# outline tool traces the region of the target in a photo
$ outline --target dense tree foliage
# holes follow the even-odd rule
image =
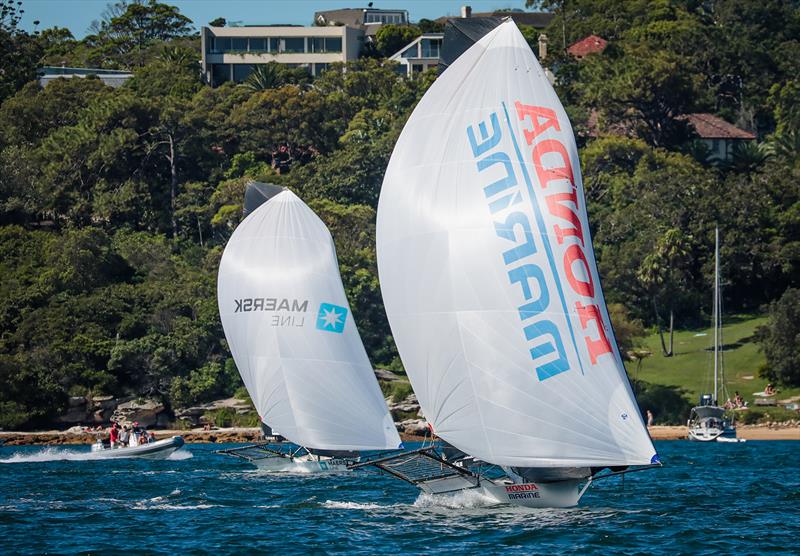
[[[762,350],[766,356],[766,365],[761,371],[761,375],[775,382],[789,386],[800,386],[800,289],[790,288],[785,292],[781,298],[771,304],[768,324],[758,328],[756,334]]]
[[[247,180],[258,179],[291,187],[322,217],[334,235],[343,281],[361,334],[373,364],[401,369],[380,298],[374,246],[375,211],[385,168],[406,119],[437,74],[432,71],[408,80],[383,58],[439,24],[382,27],[368,55],[344,67],[335,65],[315,80],[302,70],[270,65],[260,68],[245,85],[203,86],[196,64],[199,42],[192,35],[192,23],[171,6],[145,0],[112,4],[85,38],[77,41],[67,29],[53,28],[30,34],[18,30],[19,7],[0,16],[0,361],[0,427],[32,425],[62,411],[70,394],[156,395],[174,408],[232,393],[240,384],[220,325],[215,296],[216,271],[223,247],[241,218],[242,197]],[[578,134],[594,247],[621,350],[631,353],[645,325],[664,330],[664,353],[670,353],[669,327],[705,321],[711,306],[714,228],[720,227],[725,310],[754,310],[778,298],[769,330],[762,335],[766,353],[785,340],[792,309],[800,279],[800,65],[800,11],[793,4],[768,0],[757,5],[747,2],[548,0],[536,3],[554,10],[548,63],[557,77],[556,86]],[[731,165],[712,165],[691,142],[685,122],[674,117],[691,110],[710,111],[759,133],[760,143],[738,150]],[[56,80],[43,89],[34,79],[37,63],[129,68],[135,75],[125,86],[114,90],[95,78]],[[591,32],[610,40],[608,49],[579,61],[564,54],[563,47]],[[788,381],[791,365],[771,364],[775,379]],[[680,395],[658,414],[681,411]],[[525,39],[535,48],[539,32],[524,28]],[[661,394],[647,389],[654,404]]]

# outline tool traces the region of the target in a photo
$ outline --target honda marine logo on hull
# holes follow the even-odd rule
[[[507,493],[525,492],[532,491],[537,491],[538,487],[532,483],[527,483],[523,484],[518,484],[506,486],[505,489]]]

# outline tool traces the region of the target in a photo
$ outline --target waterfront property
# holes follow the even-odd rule
[[[242,82],[247,78],[256,66],[273,62],[284,64],[291,67],[303,67],[316,77],[332,63],[350,61],[358,58],[364,39],[364,30],[344,25],[323,27],[281,26],[203,27],[201,31],[203,81],[215,86],[227,81]]]
[[[756,135],[751,132],[741,129],[717,116],[709,113],[693,113],[684,115],[678,118],[686,121],[696,133],[699,139],[709,150],[709,159],[718,162],[729,162],[734,156],[736,145],[756,140]]]
[[[121,86],[134,75],[132,73],[121,70],[114,70],[94,68],[77,68],[61,66],[43,66],[39,71],[39,82],[42,87],[46,86],[55,79],[61,79],[84,78],[90,76],[96,76],[106,84],[112,87],[117,87]]]
[[[432,67],[438,66],[444,33],[424,33],[395,54],[389,57],[389,60],[398,62],[404,69],[404,73],[411,77]]]
[[[315,12],[314,19],[315,24],[321,26],[339,26],[343,25],[365,29],[370,28],[377,29],[380,25],[387,24],[407,25],[409,22],[408,11],[399,9],[381,9],[370,7],[366,8],[348,8]]]

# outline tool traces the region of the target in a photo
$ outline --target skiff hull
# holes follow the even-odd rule
[[[251,461],[261,471],[273,473],[307,473],[311,474],[320,473],[339,473],[348,471],[348,461],[340,459],[333,459],[317,461],[315,460],[305,460],[301,458],[274,457]]]
[[[92,459],[115,459],[138,458],[157,460],[166,459],[173,453],[184,445],[184,440],[180,435],[175,437],[133,447],[128,447],[96,450],[93,446]]]
[[[510,484],[497,484],[483,483],[480,489],[483,494],[501,503],[506,504],[531,508],[564,508],[577,506],[590,481],[563,481],[556,483],[532,483]]]

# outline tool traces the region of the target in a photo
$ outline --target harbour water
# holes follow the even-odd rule
[[[302,553],[377,553],[402,554],[440,551],[529,553],[721,553],[795,552],[800,546],[800,442],[749,442],[742,444],[704,444],[674,441],[655,443],[666,467],[654,470],[596,482],[577,508],[558,510],[530,510],[497,505],[470,494],[437,498],[420,495],[415,487],[386,476],[364,472],[325,476],[264,474],[239,461],[212,453],[221,445],[191,445],[161,462],[139,460],[87,461],[79,448],[0,447],[0,536],[3,554],[100,552],[105,553],[149,552],[153,554],[243,552],[287,550]]]

